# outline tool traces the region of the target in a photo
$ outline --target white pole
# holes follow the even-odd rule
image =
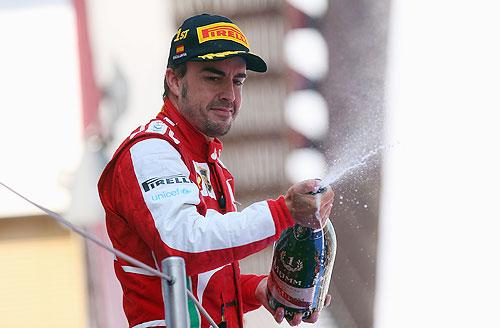
[[[185,264],[184,259],[180,257],[167,257],[162,262],[162,272],[173,278],[169,281],[162,279],[162,289],[165,311],[165,318],[166,326],[170,328],[185,328],[189,327],[187,299],[186,277]]]

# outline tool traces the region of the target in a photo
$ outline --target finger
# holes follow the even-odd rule
[[[304,314],[299,312],[297,314],[296,312],[293,316],[292,322],[292,326],[296,326],[300,325],[300,324],[302,321],[302,317]]]
[[[320,213],[322,214],[331,209],[333,204],[331,203],[325,203],[321,205],[320,209]]]
[[[334,198],[333,192],[331,195],[327,195],[321,198],[320,207],[321,208],[327,207],[332,205],[330,204],[333,204]]]
[[[319,210],[319,218],[315,215],[312,216],[308,218],[308,219],[304,224],[305,226],[316,229],[321,228],[323,228],[330,216],[332,208],[332,204],[324,204]]]
[[[295,326],[299,325],[302,321],[302,319],[303,313],[297,312],[299,313],[295,313],[292,319],[292,320],[289,321],[289,323],[291,326]]]
[[[277,314],[279,314],[284,313],[283,308],[280,307],[275,310],[271,308],[270,304],[269,303],[266,298],[266,300],[261,304],[267,309],[265,310],[269,311],[276,319]],[[279,312],[280,310],[281,308],[281,312]],[[284,314],[280,316],[284,316]],[[281,320],[283,320],[282,317]]]
[[[267,301],[267,300],[263,302],[261,302],[264,307],[274,316],[275,314],[275,310],[272,309]]]
[[[332,298],[330,294],[328,294],[325,299],[324,306],[324,307],[328,307],[331,303]]]
[[[313,311],[309,318],[303,320],[303,322],[311,323],[315,323],[319,318],[320,312],[316,310],[314,311]],[[323,308],[325,308],[329,306],[332,298],[330,294],[328,294],[325,299]]]
[[[327,221],[330,217],[331,213],[333,207],[332,206],[328,206],[330,207],[327,207],[321,215],[322,221],[323,219],[326,223],[326,219]]]
[[[258,299],[264,307],[274,318],[277,323],[281,323],[283,321],[284,315],[284,311],[283,307],[278,307],[276,310],[272,309],[269,303],[267,295],[259,295]],[[258,284],[265,284],[267,287],[267,279],[269,278],[265,278]]]
[[[326,205],[320,209],[320,217],[323,222],[324,223],[330,216],[332,208],[332,205]]]
[[[332,189],[330,187],[327,192],[323,193],[322,197],[321,198],[321,203],[322,205],[326,203],[332,203],[334,199],[334,193]]]
[[[317,310],[313,311],[309,318],[303,320],[303,322],[311,323],[315,323],[319,318],[319,311],[315,311]]]
[[[274,314],[274,318],[277,323],[281,323],[283,321],[284,317],[284,308],[282,307],[278,307],[280,308],[277,308],[275,313]]]
[[[303,313],[295,313],[291,319],[286,318],[286,320],[290,326],[295,326],[299,325],[302,321],[302,317]]]
[[[271,308],[270,304],[267,301],[263,302],[262,301],[262,305],[273,315],[273,317],[277,323],[281,323],[283,321],[284,317],[284,309],[283,307],[279,307],[275,310]]]

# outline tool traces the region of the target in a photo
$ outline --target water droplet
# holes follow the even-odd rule
[[[341,202],[340,200],[339,204],[343,204],[342,200]]]
[[[368,205],[366,204],[364,204],[364,208],[368,208]]]

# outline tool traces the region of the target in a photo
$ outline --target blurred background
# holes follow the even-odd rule
[[[224,139],[223,161],[236,177],[236,198],[244,205],[284,193],[291,183],[307,178],[324,178],[334,185],[336,196],[332,218],[339,242],[331,286],[332,305],[324,311],[316,327],[500,327],[499,307],[500,283],[499,245],[500,126],[499,4],[493,1],[314,0],[218,0],[150,1],[111,0],[0,0],[0,181],[62,215],[109,243],[95,185],[102,169],[122,139],[161,110],[163,81],[170,41],[180,23],[190,15],[207,12],[230,16],[246,35],[253,50],[268,62],[269,71],[262,75],[252,73],[245,83],[243,108],[231,132]],[[126,327],[121,304],[121,291],[112,269],[112,256],[67,230],[5,189],[0,187],[0,327]],[[242,260],[242,272],[269,273],[272,248]],[[277,327],[265,309],[245,315],[246,327]]]

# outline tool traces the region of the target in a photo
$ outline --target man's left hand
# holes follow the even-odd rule
[[[255,294],[257,299],[271,314],[274,318],[277,323],[281,323],[285,317],[284,310],[281,306],[274,310],[270,307],[267,295],[267,278],[264,278],[259,284],[256,289]],[[287,319],[288,323],[292,326],[298,326],[301,322],[314,323],[318,320],[320,312],[315,310],[308,319],[302,320],[303,313],[296,313],[292,319],[292,320]],[[331,300],[331,295],[327,295],[324,303],[324,307],[329,307]]]

